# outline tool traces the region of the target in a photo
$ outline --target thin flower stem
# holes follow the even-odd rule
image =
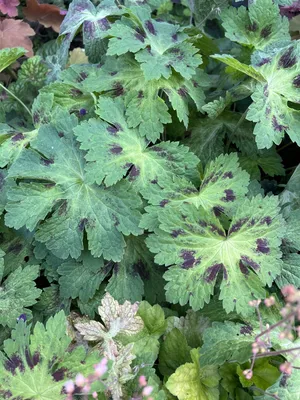
[[[294,347],[296,348],[287,349],[283,349],[276,351],[268,352],[255,355],[255,358],[261,358],[273,356],[282,355],[282,353],[290,353],[294,351],[300,351],[300,347]]]
[[[32,114],[31,112],[28,108],[22,101],[21,99],[20,99],[10,91],[10,90],[0,83],[0,87],[3,89],[9,94],[22,105],[32,118]]]
[[[293,317],[297,315],[297,311],[295,311],[289,314],[280,321],[275,324],[271,326],[267,329],[259,334],[255,337],[255,341],[262,336],[263,336],[269,333],[276,328]]]
[[[283,150],[293,144],[295,143],[291,141],[290,142],[278,148],[277,151],[279,152]]]

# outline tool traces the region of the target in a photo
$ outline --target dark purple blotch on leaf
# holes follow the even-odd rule
[[[135,29],[136,31],[135,35],[134,35],[136,39],[142,42],[143,44],[145,40],[146,35],[145,37],[145,32],[140,28],[139,27]]]
[[[248,30],[251,32],[256,32],[258,28],[258,26],[256,22],[254,22],[249,25],[248,26]]]
[[[147,29],[152,35],[156,35],[156,31],[153,24],[150,20],[147,20],[145,23],[145,25]]]
[[[57,382],[61,381],[65,378],[65,374],[67,371],[67,369],[65,368],[61,368],[59,369],[52,374],[53,379]]]
[[[281,132],[282,132],[287,129],[288,129],[288,126],[286,126],[279,124],[275,115],[274,115],[272,119],[272,125],[274,129],[275,130]]]
[[[76,80],[77,80],[78,84],[79,83],[85,80],[88,76],[89,75],[85,72],[80,72]]]
[[[233,202],[236,198],[232,189],[227,189],[224,191],[225,195],[221,200],[227,202]]]
[[[114,144],[112,144],[110,149],[110,153],[117,155],[121,154],[123,150],[123,149],[120,145]]]
[[[195,251],[187,250],[182,250],[180,256],[184,261],[183,262],[180,266],[184,269],[188,269],[192,268],[196,265],[200,264],[201,259],[196,259],[194,255],[195,255]]]
[[[23,132],[22,134],[21,132],[13,136],[11,140],[13,141],[11,142],[17,142],[21,140],[24,140],[25,139],[25,135],[24,137]]]
[[[21,314],[17,319],[17,321],[23,320],[22,321],[26,322],[27,318],[26,314],[22,313],[24,314]]]
[[[166,207],[164,206],[170,202],[170,201],[166,199],[163,200],[159,203],[160,207]]]
[[[41,164],[42,164],[47,167],[50,165],[54,164],[54,160],[52,159],[48,159],[40,158]]]
[[[178,89],[177,92],[181,97],[186,98],[187,96],[187,92],[186,88],[182,87]]]
[[[142,260],[138,260],[133,266],[133,270],[140,275],[140,277],[144,280],[149,280],[150,278],[150,274],[148,269]]]
[[[21,251],[23,249],[23,245],[21,243],[17,242],[18,243],[12,243],[8,248],[7,252],[10,253],[10,252],[16,255],[18,255]]]
[[[136,179],[140,174],[140,169],[136,166],[134,164],[130,171],[129,176],[129,180],[132,181]]]
[[[233,177],[233,175],[231,171],[228,171],[224,173],[222,178],[224,179],[229,178],[227,179],[232,179]]]
[[[226,271],[226,269],[223,263],[218,263],[220,264],[215,264],[211,266],[208,268],[207,269],[205,276],[205,281],[209,283],[213,282],[216,278],[218,274],[221,270]],[[227,271],[226,274],[226,278],[223,279],[227,279]]]
[[[249,218],[250,217],[245,217],[240,219],[232,225],[229,231],[229,233],[232,233],[237,232],[248,222]]]
[[[65,215],[67,211],[67,208],[68,204],[67,200],[64,200],[59,208],[58,213],[58,215]]]
[[[278,66],[283,68],[285,69],[293,67],[296,63],[297,62],[297,58],[293,53],[294,50],[293,47],[290,47],[280,58],[278,64]]]
[[[28,349],[26,349],[25,352],[26,361],[28,366],[32,369],[39,363],[40,359],[40,354],[39,352],[35,352],[32,357]]]
[[[21,357],[16,354],[13,354],[10,358],[10,359],[5,361],[4,366],[6,370],[10,372],[14,375],[15,374],[15,370],[18,369],[22,372],[24,372],[24,365],[22,360]]]
[[[270,253],[270,248],[268,247],[269,245],[267,239],[263,238],[264,239],[257,239],[256,242],[257,246],[256,251],[261,253],[266,254]]]
[[[216,217],[220,217],[223,212],[224,214],[224,208],[221,206],[215,206],[214,208],[213,206],[213,211]]]
[[[120,96],[124,94],[124,89],[120,82],[116,82],[115,84],[114,82],[113,88],[114,94],[116,97]]]
[[[250,258],[251,257],[245,256],[241,256],[241,258],[242,262],[243,262],[251,267],[253,270],[258,271],[260,269],[260,265]]]
[[[249,271],[247,267],[247,265],[246,267],[242,261],[240,261],[239,264],[240,272],[241,270],[242,274],[246,276],[249,275]]]
[[[88,220],[87,218],[82,218],[84,219],[81,219],[78,225],[78,228],[81,233],[85,228],[86,224],[87,226]]]
[[[272,25],[268,25],[262,29],[261,32],[260,36],[265,39],[269,37],[272,32]]]
[[[296,88],[300,88],[300,75],[297,75],[293,80],[293,84]]]
[[[272,222],[272,218],[269,216],[265,216],[267,217],[262,218],[260,222],[261,225],[265,224],[269,226],[270,226]]]
[[[243,325],[240,329],[240,334],[247,335],[251,335],[253,331],[253,330],[252,326],[248,325]]]
[[[186,232],[182,229],[177,229],[179,230],[173,230],[171,234],[172,237],[175,238],[176,238],[180,235],[184,235],[185,233]]]

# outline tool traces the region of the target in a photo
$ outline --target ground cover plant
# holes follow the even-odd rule
[[[49,400],[70,399],[193,400],[300,400],[300,149],[300,2],[291,0],[213,1],[175,0],[76,0],[70,1],[0,0],[0,399]]]

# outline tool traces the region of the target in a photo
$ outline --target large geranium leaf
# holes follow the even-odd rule
[[[220,288],[220,298],[226,311],[230,312],[236,308],[237,312],[246,315],[254,311],[247,305],[252,298],[262,298],[265,294],[264,285],[270,285],[280,272],[282,266],[280,249],[281,239],[284,233],[284,221],[279,214],[278,201],[276,197],[263,198],[258,196],[250,200],[244,200],[237,209],[230,226],[227,234],[217,218],[202,208],[197,209],[193,204],[185,204],[175,210],[170,207],[166,207],[157,215],[160,223],[158,230],[146,240],[150,251],[156,254],[155,261],[160,264],[174,265],[163,275],[168,282],[166,286],[166,296],[168,301],[183,305],[189,302],[193,309],[197,310],[203,307],[205,302],[208,303],[215,286],[219,274],[224,275]]]
[[[101,98],[99,101],[99,114],[103,121],[91,119],[83,123],[74,130],[76,136],[81,143],[81,149],[86,150],[87,154],[85,157],[88,163],[86,167],[88,182],[94,182],[101,183],[103,178],[106,185],[111,185],[120,180],[129,172],[129,180],[132,181],[137,188],[141,188],[145,187],[155,180],[156,181],[160,178],[165,179],[175,174],[179,175],[183,175],[196,168],[199,161],[195,155],[189,152],[187,147],[179,146],[177,142],[163,142],[149,148],[146,139],[141,138],[137,130],[128,128],[125,117],[125,108],[123,102],[119,99],[114,100],[110,98]]]
[[[273,43],[290,38],[289,31],[289,23],[287,17],[281,17],[279,11],[279,7],[274,4],[272,0],[257,0],[250,4],[248,9],[244,7],[235,8],[231,7],[221,13],[222,24],[226,31],[226,36],[231,40],[247,46],[252,46],[256,49],[261,49]]]
[[[109,35],[114,37],[109,40],[108,50],[107,55],[119,55],[124,54],[129,51],[135,53],[135,58],[141,65],[146,80],[156,80],[162,77],[168,79],[172,73],[172,68],[186,79],[190,79],[195,73],[196,68],[202,63],[202,59],[198,52],[197,48],[187,41],[188,37],[185,33],[181,32],[180,26],[161,21],[151,19],[151,14],[150,9],[140,5],[131,8],[135,18],[129,19],[124,17],[113,25],[109,31]]]
[[[262,83],[258,84],[256,89],[252,96],[253,102],[250,106],[247,115],[247,119],[257,123],[254,130],[255,135],[258,148],[270,148],[274,142],[277,146],[282,141],[285,131],[290,136],[291,140],[300,145],[300,137],[298,128],[300,119],[300,112],[290,107],[289,102],[299,103],[300,90],[300,71],[299,66],[300,42],[293,42],[288,46],[276,52],[277,55],[265,54],[264,57],[259,59],[255,65],[260,74],[265,78],[266,84]]]
[[[202,70],[198,69],[192,79],[185,79],[178,74],[174,74],[168,79],[161,78],[157,81],[146,81],[142,71],[138,63],[128,55],[117,58],[113,57],[107,57],[104,65],[92,66],[72,66],[62,74],[62,78],[66,84],[71,85],[83,92],[95,92],[113,96],[120,96],[124,97],[126,108],[126,115],[128,126],[134,128],[139,127],[140,134],[154,143],[160,136],[164,128],[163,124],[171,122],[171,117],[168,111],[170,106],[175,110],[180,121],[183,121],[186,127],[188,126],[190,104],[191,100],[196,106],[199,111],[204,104],[205,100],[203,88],[209,85],[209,78]],[[169,99],[170,103],[166,102],[166,97]]]
[[[123,236],[131,234],[137,235],[142,232],[138,227],[140,215],[137,209],[140,205],[140,200],[125,181],[110,189],[88,184],[84,173],[85,165],[83,156],[74,140],[72,130],[77,124],[76,117],[63,112],[58,114],[56,121],[51,124],[42,126],[35,141],[31,143],[31,148],[24,150],[19,158],[10,169],[9,176],[22,180],[20,184],[10,190],[8,195],[9,201],[6,208],[7,212],[5,221],[8,226],[18,229],[24,225],[31,231],[37,228],[35,236],[38,241],[43,243],[59,258],[66,259],[69,255],[74,258],[78,258],[83,248],[83,235],[86,230],[90,250],[93,256],[98,257],[102,255],[107,259],[118,261],[122,258],[125,242]],[[52,216],[46,218],[52,210]],[[46,219],[43,225],[39,222]]]
[[[72,339],[67,336],[67,322],[63,311],[52,317],[50,317],[45,326],[38,321],[34,328],[33,333],[29,338],[29,330],[22,327],[23,321],[20,321],[16,329],[12,334],[12,339],[7,340],[4,344],[4,351],[7,357],[0,360],[0,392],[11,396],[29,399],[52,400],[62,400],[66,397],[62,392],[64,382],[69,378],[74,378],[77,373],[88,374],[93,371],[93,365],[99,361],[99,355],[96,351],[87,356],[86,351],[83,347],[76,347],[71,353],[67,351]]]
[[[31,306],[36,303],[36,299],[40,296],[41,290],[36,288],[35,280],[39,274],[39,265],[29,265],[23,268],[21,267],[18,268],[2,281],[0,288],[0,324],[9,327],[14,327],[19,316],[26,313],[31,314],[27,307]],[[3,261],[4,253],[0,252],[0,283],[4,272],[4,265]]]
[[[219,399],[219,391],[218,387],[220,378],[216,367],[212,366],[201,367],[201,358],[199,359],[198,349],[193,349],[190,353],[193,362],[184,364],[182,365],[171,375],[166,384],[167,389],[180,400],[215,400]]]
[[[169,181],[162,187],[156,182],[142,190],[143,195],[147,198],[151,206],[147,207],[148,214],[143,214],[142,223],[143,227],[152,230],[156,219],[156,215],[164,208],[178,209],[184,204],[188,203],[208,211],[213,211],[218,217],[222,212],[229,214],[245,196],[249,182],[249,175],[239,167],[238,160],[236,153],[232,153],[229,155],[221,155],[216,159],[207,164],[199,190],[191,183],[185,179],[176,178],[172,181]]]

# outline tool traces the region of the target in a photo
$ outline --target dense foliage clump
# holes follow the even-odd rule
[[[192,0],[76,0],[70,1],[0,0],[0,70],[1,74],[0,113],[0,399],[47,400],[71,399],[226,400],[300,400],[300,169],[298,165],[300,140],[300,3],[292,0],[214,1]]]

